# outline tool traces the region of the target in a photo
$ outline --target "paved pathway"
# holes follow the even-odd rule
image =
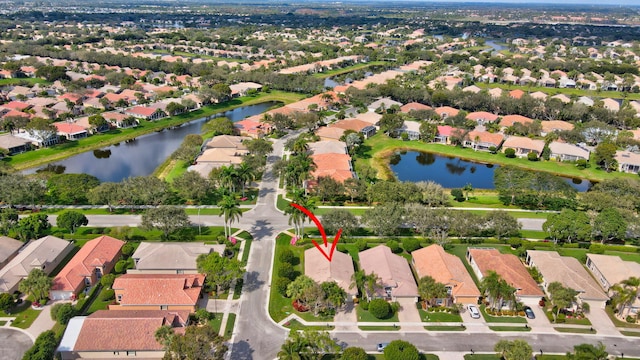
[[[52,329],[56,322],[51,319],[50,311],[51,313],[51,307],[58,302],[52,301],[48,301],[41,311],[39,310],[40,313],[30,327],[26,331],[34,337],[32,338],[37,338],[39,334],[45,331]]]
[[[416,306],[416,304],[413,298],[399,298],[398,301],[401,307],[398,313],[399,322],[403,323],[400,328],[404,331],[420,331],[424,330],[424,326],[420,317],[420,314]],[[410,323],[419,323],[419,325],[412,325],[414,326],[408,325]]]

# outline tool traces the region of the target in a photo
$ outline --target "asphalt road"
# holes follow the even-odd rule
[[[33,344],[33,342],[29,336],[21,331],[5,327],[0,327],[0,357],[4,360],[21,360],[24,354]]]

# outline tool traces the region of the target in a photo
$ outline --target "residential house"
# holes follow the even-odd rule
[[[330,177],[341,183],[350,178],[355,178],[351,163],[351,158],[348,154],[325,153],[323,154],[314,154],[310,156],[316,165],[316,169],[311,173],[312,179],[317,179],[321,177]]]
[[[408,140],[419,140],[420,138],[420,129],[421,123],[416,121],[406,120],[403,124],[401,128],[397,130],[398,135],[399,134],[406,133],[408,137]]]
[[[586,256],[586,266],[598,282],[605,292],[608,292],[612,286],[631,277],[640,277],[640,263],[622,260],[619,256],[595,254],[588,253]]]
[[[348,154],[347,148],[345,143],[341,141],[328,140],[318,141],[319,142],[308,143],[309,151],[313,154]]]
[[[320,284],[324,282],[330,282],[334,281],[347,293],[347,301],[351,302],[357,295],[357,288],[351,286],[353,276],[355,271],[352,257],[348,254],[337,251],[334,252],[330,262],[317,248],[313,247],[304,251],[304,274]],[[331,253],[328,246],[323,248],[326,254]]]
[[[408,113],[414,110],[416,111],[421,110],[431,110],[432,108],[433,107],[427,105],[416,102],[412,102],[404,105],[400,108],[402,113]]]
[[[382,117],[383,116],[374,112],[366,112],[368,113],[358,114],[355,117],[356,119],[364,121],[368,123],[372,126],[378,127],[377,125]]]
[[[542,152],[545,144],[543,140],[539,140],[531,139],[527,137],[517,136],[509,136],[503,143],[502,147],[503,151],[510,148],[515,150],[516,157],[527,157],[529,153],[533,152],[539,157]]]
[[[491,97],[495,99],[498,98],[499,98],[502,96],[503,90],[500,88],[493,88],[488,91],[488,92]]]
[[[76,316],[69,321],[57,351],[60,355],[62,360],[81,359],[101,359],[105,358],[118,359],[133,357],[152,359],[162,359],[165,353],[164,346],[156,340],[155,333],[161,326],[170,326],[175,333],[183,333],[189,321],[189,311],[141,310],[99,310],[88,316]]]
[[[196,262],[199,255],[207,255],[213,252],[223,255],[225,246],[220,244],[210,244],[190,242],[141,242],[132,256],[135,265],[133,269],[126,270],[128,274],[198,274]]]
[[[523,125],[527,125],[533,123],[533,119],[520,115],[506,115],[501,118],[500,123],[501,127],[505,128],[508,127],[512,126],[516,123],[519,123]]]
[[[0,236],[0,270],[11,260],[18,254],[18,250],[23,246],[22,242],[12,238],[5,236]]]
[[[332,140],[339,141],[342,136],[346,130],[342,128],[325,126],[327,127],[319,127],[315,132],[318,137],[322,140]]]
[[[475,85],[471,85],[462,89],[463,93],[464,92],[478,93],[483,90],[482,89]]]
[[[121,249],[124,244],[123,241],[107,236],[101,236],[86,243],[63,268],[54,279],[50,294],[51,300],[75,300],[78,294],[86,288],[92,287],[101,279],[103,275],[110,273],[121,255]]]
[[[563,94],[559,94],[551,96],[551,99],[556,99],[560,101],[565,104],[567,104],[571,102],[571,100],[567,95]]]
[[[466,118],[467,119],[475,121],[478,125],[482,125],[486,123],[495,122],[498,118],[499,116],[495,114],[484,111],[480,111],[476,112],[472,112],[467,115]]]
[[[130,115],[136,118],[143,119],[151,121],[160,119],[166,117],[166,113],[160,109],[155,109],[150,107],[140,106],[135,106],[135,107],[125,110],[125,114]]]
[[[618,171],[632,173],[640,173],[640,154],[634,152],[626,151],[616,151],[615,158],[618,164]]]
[[[463,146],[472,148],[477,151],[491,151],[492,149],[495,151],[499,149],[504,140],[504,136],[499,133],[492,133],[485,131],[474,131],[469,132],[465,137],[463,141]]]
[[[433,244],[429,246],[412,252],[412,263],[419,278],[430,276],[437,282],[445,285],[449,296],[456,304],[476,304],[481,294],[461,260],[457,256],[446,253],[440,245]],[[436,305],[449,305],[445,299],[436,299]]]
[[[559,120],[549,120],[547,121],[541,121],[541,125],[542,127],[541,131],[541,135],[544,136],[549,133],[553,132],[564,131],[569,131],[574,129],[574,125],[568,122]]]
[[[537,91],[530,94],[529,95],[533,98],[538,100],[545,101],[548,97],[549,96],[545,93],[540,91]]]
[[[382,287],[372,296],[394,300],[401,298],[413,298],[416,302],[419,296],[416,283],[410,267],[406,259],[401,256],[392,253],[389,247],[385,245],[379,245],[373,248],[360,252],[359,256],[361,268],[366,274],[374,274],[379,277]]]
[[[614,112],[618,112],[620,109],[620,104],[617,100],[609,98],[605,98],[601,100],[603,104],[603,107],[608,110]]]
[[[516,289],[515,295],[520,298],[539,298],[545,295],[518,257],[512,254],[503,254],[494,248],[468,248],[466,255],[466,259],[471,266],[479,280],[483,279],[489,271],[495,272],[511,286]]]
[[[241,82],[241,83],[229,85],[231,92],[232,97],[243,96],[245,96],[249,90],[252,90],[259,91],[262,89],[262,85],[257,83],[251,82]]]
[[[549,148],[551,152],[550,158],[559,160],[560,161],[566,161],[589,160],[590,151],[588,149],[580,147],[576,145],[566,143],[557,141],[553,141],[549,144]]]
[[[253,138],[259,138],[268,134],[271,132],[272,128],[271,124],[264,122],[260,121],[261,116],[257,116],[256,118],[250,117],[240,121],[234,123],[234,131],[238,134],[236,135],[247,136]]]
[[[578,298],[579,302],[585,302],[596,306],[593,308],[604,308],[608,297],[584,267],[577,259],[567,256],[561,256],[555,251],[526,250],[526,262],[528,266],[536,268],[541,275],[543,281],[541,284],[544,290],[548,293],[548,284],[555,282],[559,282],[565,287],[572,289],[578,292]]]
[[[376,128],[369,123],[365,121],[357,119],[345,119],[336,122],[336,123],[329,125],[329,127],[335,127],[340,128],[345,130],[350,130],[361,133],[363,134],[366,139],[376,134]]]
[[[393,100],[389,98],[382,98],[375,101],[368,106],[369,111],[375,111],[379,109],[386,110],[387,110],[394,106],[401,107],[403,104],[399,102]]]
[[[9,155],[13,155],[27,151],[31,149],[31,143],[29,140],[9,134],[2,134],[0,137],[0,148],[6,149],[9,153]]]
[[[121,129],[125,128],[134,127],[138,125],[140,121],[136,118],[119,112],[105,112],[101,114],[105,119],[114,126]]]
[[[516,99],[520,99],[524,96],[525,92],[522,90],[520,89],[510,90],[509,95],[510,97]]]
[[[52,236],[48,236],[29,242],[7,265],[0,269],[0,292],[12,293],[18,289],[18,285],[21,280],[27,277],[31,270],[37,268],[43,270],[46,274],[50,274],[74,248],[71,242]]]
[[[166,310],[195,312],[204,284],[205,276],[201,274],[125,274],[117,278],[112,287],[115,292],[117,305],[110,305],[109,310]]]
[[[434,139],[435,144],[436,143],[447,144],[451,144],[450,138],[455,128],[452,127],[448,125],[443,125],[445,126],[437,126],[437,133]]]
[[[459,112],[459,110],[448,106],[442,106],[434,109],[434,110],[443,120],[447,118],[448,117],[456,116]]]
[[[86,138],[88,134],[86,129],[78,125],[72,123],[66,122],[56,122],[52,124],[56,127],[58,135],[64,137],[68,140],[76,140]]]
[[[586,96],[582,96],[578,98],[577,103],[579,103],[590,107],[594,105],[594,100]]]

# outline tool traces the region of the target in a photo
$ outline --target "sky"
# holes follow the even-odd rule
[[[593,5],[608,6],[631,5],[635,5],[640,6],[640,0],[563,0],[559,1],[549,0],[410,0],[408,1],[425,2],[448,2],[487,3],[509,3],[526,5],[529,4],[553,4],[557,5],[562,4],[576,4]],[[375,1],[383,1],[381,0],[372,0]],[[343,2],[347,2],[350,0],[346,0]],[[400,0],[404,2],[408,0]]]

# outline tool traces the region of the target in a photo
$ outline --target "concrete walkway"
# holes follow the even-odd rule
[[[39,310],[40,313],[30,327],[26,331],[34,337],[32,338],[36,338],[43,332],[52,329],[56,322],[51,318],[51,307],[59,301],[49,301],[43,308],[42,310]]]

